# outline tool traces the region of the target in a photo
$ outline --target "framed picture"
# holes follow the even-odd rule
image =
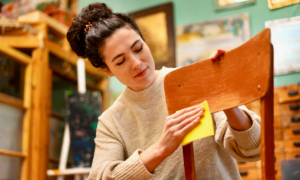
[[[299,62],[300,53],[299,48],[300,50],[300,16],[296,16],[298,17],[287,18],[274,20],[265,22],[265,27],[271,29],[271,41],[273,45],[274,51],[274,74],[277,75],[288,74],[293,73],[300,72],[300,60]]]
[[[137,12],[129,13],[129,16],[135,20],[141,31],[144,37],[146,42],[150,49],[155,62],[155,68],[160,70],[163,66],[170,67],[175,67],[175,42],[174,38],[175,34],[174,31],[173,8],[173,3],[167,3],[162,5],[142,10]]]
[[[248,13],[244,13],[215,19],[184,25],[180,25],[176,27],[176,63],[177,67],[181,67],[204,60],[209,58],[209,57],[217,48],[228,50],[233,49],[247,42],[250,38],[250,18]]]
[[[215,10],[222,10],[229,9],[233,9],[248,5],[256,3],[255,2],[255,0],[214,0],[215,8]]]
[[[300,3],[300,0],[268,0],[268,5],[269,9],[274,9],[279,8],[290,5],[298,3]]]

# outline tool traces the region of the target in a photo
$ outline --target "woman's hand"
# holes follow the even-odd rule
[[[238,131],[244,131],[248,129],[252,126],[252,122],[250,118],[241,110],[238,107],[234,107],[223,111],[226,114],[228,123],[229,123],[232,128]],[[214,60],[218,59],[219,57],[228,51],[221,49],[217,49],[210,57],[209,59]]]
[[[222,49],[218,49],[213,53],[212,54],[209,59],[214,60],[218,59],[218,57],[222,55],[228,51]]]
[[[200,106],[192,106],[194,107],[187,108],[180,111],[172,115],[168,116],[160,139],[159,138],[158,144],[162,149],[163,155],[167,156],[171,155],[178,147],[181,143],[186,134],[199,124],[200,120],[199,120],[201,116],[203,116],[204,111],[204,107]]]
[[[186,134],[198,125],[200,121],[200,117],[203,116],[204,111],[204,107],[198,105],[192,107],[186,108],[182,110],[167,117],[162,134],[158,142],[153,145],[146,150],[142,153],[140,155],[142,161],[149,172],[153,172],[158,165],[167,157],[171,155],[178,147],[182,141]]]

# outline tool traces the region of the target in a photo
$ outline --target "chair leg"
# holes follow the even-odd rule
[[[185,146],[183,146],[184,161],[185,175],[185,179],[188,180],[196,180],[195,166],[194,159],[193,142]]]

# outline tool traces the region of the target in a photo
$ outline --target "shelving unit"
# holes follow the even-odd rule
[[[299,159],[300,155],[300,146],[297,145],[297,142],[300,142],[300,107],[299,109],[300,101],[299,103],[300,97],[298,93],[298,95],[290,96],[288,94],[289,91],[299,91],[300,85],[295,84],[291,85],[279,87],[274,88],[274,134],[275,146],[274,151],[275,157],[275,180],[282,180],[282,175],[281,168],[280,164],[282,160],[292,160]],[[257,180],[261,179],[261,161],[257,162],[237,162],[238,168],[241,174],[242,180]],[[260,113],[260,105],[259,100],[246,105],[246,107],[259,115]],[[294,106],[295,108],[291,110],[290,106]],[[296,119],[292,120],[293,116]]]
[[[20,16],[13,24],[20,25],[12,28],[1,29],[0,38],[0,54],[16,62],[25,66],[25,76],[22,77],[24,86],[23,91],[23,99],[16,98],[0,92],[0,102],[17,108],[23,111],[22,140],[22,152],[9,151],[4,149],[0,149],[0,155],[16,157],[22,159],[21,174],[20,180],[40,180],[47,179],[46,172],[49,163],[57,164],[59,159],[49,157],[50,147],[50,117],[64,123],[64,115],[52,111],[51,107],[52,99],[52,78],[58,76],[61,78],[76,84],[76,63],[78,59],[77,55],[72,51],[66,39],[67,27],[54,19],[39,11],[36,11],[31,13]],[[87,88],[91,90],[99,90],[102,94],[102,111],[108,108],[109,93],[108,90],[109,83],[107,75],[102,71],[93,67],[88,60],[85,60],[86,64]],[[32,31],[24,31],[24,26],[28,27]],[[4,21],[0,21],[0,26],[3,27]]]

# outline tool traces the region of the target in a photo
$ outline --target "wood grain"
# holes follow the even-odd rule
[[[48,127],[51,112],[50,107],[51,98],[49,98],[50,93],[51,89],[49,89],[51,83],[49,76],[49,62],[48,55],[49,51],[46,49],[35,49],[33,52],[33,70],[32,87],[33,85],[32,94],[32,112],[30,142],[31,149],[29,175],[30,173],[30,180],[42,180],[46,179],[46,173],[48,162],[48,150],[49,138],[47,138],[49,132]]]
[[[265,29],[246,43],[239,47],[226,53],[218,60],[214,61],[210,60],[206,60],[195,63],[170,72],[165,78],[164,82],[167,106],[169,114],[172,114],[181,109],[202,103],[203,101],[207,100],[212,113],[222,110],[234,107],[251,102],[255,100],[259,99],[265,95],[267,90],[270,77],[269,71],[271,67],[270,60],[270,29]]]
[[[0,40],[1,44],[6,44],[4,45],[10,46],[16,48],[38,48],[40,45],[39,39],[37,37],[31,36],[22,36],[22,38],[14,36],[8,36],[2,35],[1,37],[0,35]]]

